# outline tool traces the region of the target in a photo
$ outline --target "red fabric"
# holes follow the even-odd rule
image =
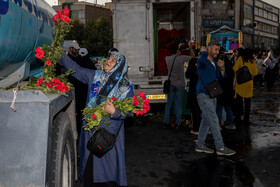
[[[158,58],[157,71],[157,75],[167,75],[168,72],[165,60],[165,57],[170,55],[169,48],[170,45],[175,42],[179,42],[181,39],[185,38],[189,38],[189,30],[185,29],[180,29],[179,31],[176,29],[168,30],[164,29],[160,29],[158,32]]]

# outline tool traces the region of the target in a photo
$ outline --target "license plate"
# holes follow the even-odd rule
[[[148,95],[148,99],[152,100],[155,99],[166,99],[166,95],[164,94],[161,94],[157,95]]]

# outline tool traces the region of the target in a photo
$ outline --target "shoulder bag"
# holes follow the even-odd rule
[[[204,87],[207,91],[209,95],[210,98],[214,98],[223,93],[223,89],[222,89],[218,80],[215,80],[210,83],[206,85],[204,85],[204,83],[199,75],[198,76],[202,83]],[[215,67],[216,69],[216,77],[218,77],[217,72],[217,67]]]
[[[172,72],[174,63],[177,56],[178,55],[176,55],[173,60],[173,61],[170,73],[168,77],[168,80],[165,80],[164,83],[163,93],[168,94],[170,90],[171,83],[170,80],[170,76]]]
[[[87,143],[87,149],[94,155],[100,158],[105,155],[108,151],[112,149],[115,144],[116,139],[118,135],[123,124],[123,120],[122,122],[116,134],[116,135],[111,133],[107,130],[105,128],[101,128],[95,131],[94,133]]]
[[[236,72],[237,79],[236,79],[238,84],[242,84],[251,80],[252,80],[252,76],[247,66],[246,67],[243,61],[243,66],[237,71]]]

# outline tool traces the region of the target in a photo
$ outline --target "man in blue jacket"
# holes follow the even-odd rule
[[[203,47],[201,49],[201,54],[198,60],[197,65],[197,70],[199,78],[197,84],[196,89],[196,93],[199,106],[202,112],[202,118],[199,130],[198,139],[196,143],[195,151],[198,152],[210,153],[214,153],[214,150],[209,148],[205,146],[205,140],[208,134],[209,128],[211,132],[214,139],[216,150],[216,155],[222,155],[229,156],[235,154],[236,152],[224,146],[223,139],[219,128],[219,121],[216,113],[217,99],[215,98],[210,98],[208,93],[204,87],[204,86],[216,80],[221,79],[225,76],[225,72],[224,61],[218,60],[218,63],[215,59],[219,53],[220,45],[218,41],[213,40],[209,42],[209,43],[207,48]]]

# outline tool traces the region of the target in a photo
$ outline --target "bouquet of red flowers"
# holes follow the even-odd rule
[[[143,92],[139,92],[137,97],[136,95],[131,98],[126,98],[118,100],[114,97],[110,98],[109,100],[113,103],[114,107],[120,111],[123,116],[127,115],[127,114],[131,113],[132,117],[135,113],[137,115],[135,116],[143,115],[149,111],[150,109],[149,100]],[[106,121],[103,121],[105,117],[111,115],[105,112],[104,112],[102,108],[105,103],[104,101],[102,105],[95,105],[94,107],[88,108],[83,109],[83,115],[86,117],[82,118],[86,121],[87,124],[83,127],[86,130],[90,130],[94,128],[98,129],[99,126],[101,122],[103,122],[110,125],[110,121],[104,122]]]
[[[35,56],[40,59],[44,62],[44,66],[42,69],[42,76],[36,79],[32,78],[28,86],[22,88],[26,90],[31,89],[41,90],[46,93],[53,93],[63,95],[67,95],[63,92],[70,90],[70,83],[67,82],[67,76],[71,75],[71,70],[67,71],[64,75],[56,76],[55,73],[55,68],[56,62],[60,59],[64,52],[61,46],[64,36],[70,31],[71,27],[69,24],[70,18],[68,17],[69,11],[66,7],[61,11],[59,9],[58,14],[54,15],[53,20],[55,23],[54,37],[50,46],[43,44],[42,46],[35,49],[36,54]]]

